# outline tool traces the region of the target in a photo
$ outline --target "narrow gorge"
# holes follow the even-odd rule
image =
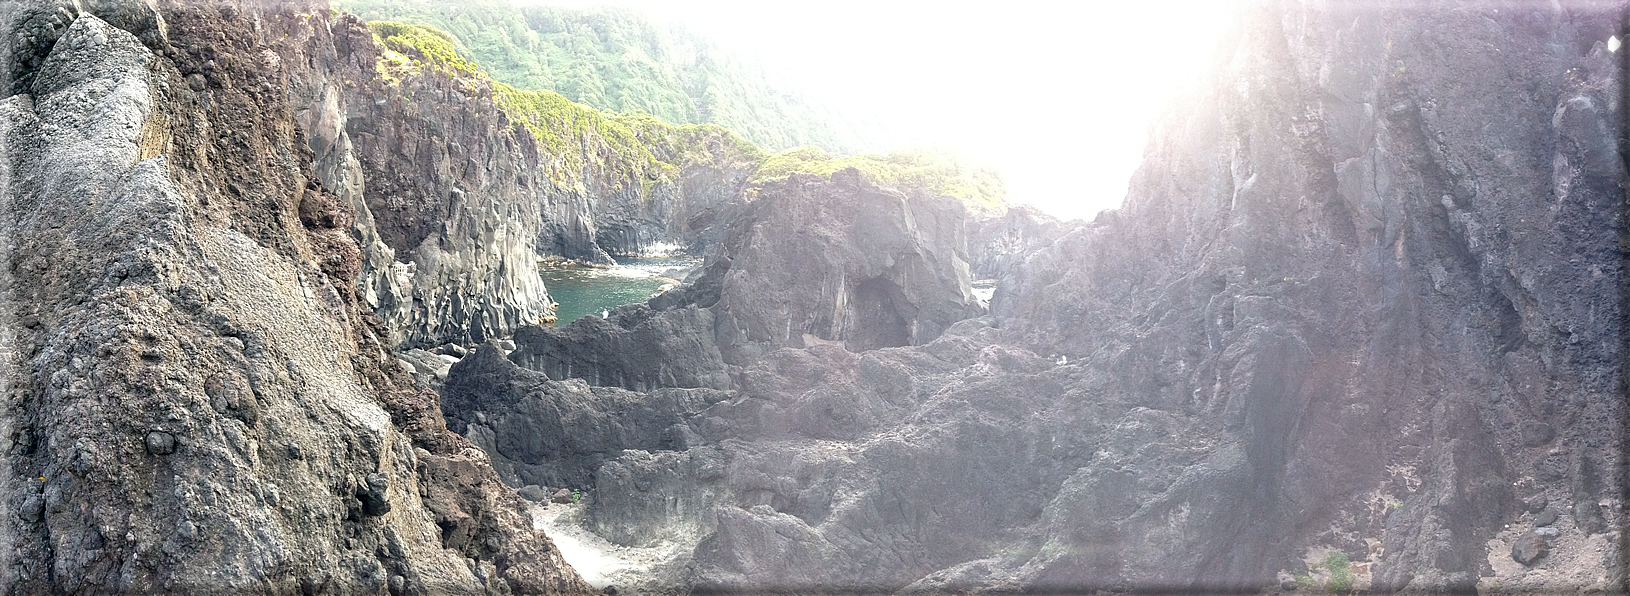
[[[1256,0],[1242,9],[1208,78],[1155,128],[1121,209],[1062,222],[1027,206],[994,204],[979,173],[795,151],[773,154],[723,128],[606,112],[493,80],[444,33],[420,25],[362,20],[318,0],[10,0],[0,5],[0,115],[0,593],[508,594],[687,593],[1102,594],[1625,594],[1626,184],[1625,4],[1606,0],[1535,3]],[[556,296],[538,272],[544,261],[608,266],[663,245],[702,259],[652,298],[556,325]],[[606,576],[568,561],[587,535],[618,550],[660,553],[638,569]],[[546,523],[572,523],[571,548],[545,534]]]

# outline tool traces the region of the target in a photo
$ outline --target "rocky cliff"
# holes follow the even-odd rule
[[[749,189],[754,152],[717,128],[672,128],[642,117],[610,117],[487,81],[426,29],[359,22],[317,5],[122,1],[4,3],[0,158],[0,585],[9,592],[534,593],[587,591],[503,482],[587,489],[590,527],[623,545],[678,544],[678,557],[646,586],[674,591],[1065,592],[1352,590],[1419,593],[1623,591],[1625,98],[1620,58],[1604,44],[1626,19],[1622,5],[1262,1],[1245,10],[1214,77],[1158,130],[1123,209],[1067,226],[1020,214],[971,226],[956,201],[869,184],[855,171],[767,180]],[[417,387],[394,348],[494,339],[547,315],[547,296],[531,269],[540,254],[602,260],[662,240],[709,250],[696,279],[651,301],[558,329],[524,328],[509,353],[487,344],[448,369],[441,395]],[[969,292],[970,269],[1000,278],[989,316]]]
[[[693,282],[650,303],[658,313],[689,305],[712,309],[714,341],[731,370],[733,394],[719,401],[648,400],[671,442],[601,432],[591,460],[547,450],[499,453],[536,467],[571,465],[592,485],[591,525],[625,544],[676,539],[689,546],[670,584],[697,591],[1114,592],[1266,593],[1294,589],[1423,593],[1623,591],[1623,541],[1624,134],[1621,60],[1604,44],[1626,18],[1620,4],[1582,2],[1523,5],[1263,1],[1244,10],[1214,77],[1158,130],[1122,209],[1062,230],[1013,221],[993,244],[1032,247],[1022,259],[990,260],[980,267],[1002,275],[989,317],[972,318],[932,288],[965,287],[968,253],[960,244],[915,238],[962,238],[964,223],[877,198],[841,177],[764,186]],[[610,416],[631,398],[559,398],[556,382],[489,355],[480,367],[454,368],[463,406],[490,418],[507,410],[475,375],[502,371],[511,387],[543,386],[537,404],[583,403],[579,416]],[[944,313],[931,325],[901,323],[907,313]],[[833,221],[876,236],[825,235]]]
[[[969,263],[970,273],[978,280],[993,280],[1003,278],[1014,272],[1027,256],[1048,246],[1061,235],[1070,230],[1071,226],[1027,205],[1014,205],[1003,214],[972,218],[967,225]]]
[[[1178,414],[1172,434],[1217,447],[1165,483],[1147,483],[1146,458],[1176,457],[1192,446],[1150,447],[1136,457],[1103,452],[1097,464],[1074,475],[1047,515],[1094,511],[1098,521],[1081,528],[1051,531],[1049,540],[1071,548],[1036,577],[1060,585],[1099,579],[1259,586],[1319,549],[1337,549],[1367,564],[1374,590],[1431,591],[1502,587],[1567,592],[1621,580],[1623,361],[1624,136],[1621,59],[1605,45],[1624,18],[1623,5],[1588,3],[1533,6],[1267,3],[1251,10],[1220,76],[1194,108],[1159,131],[1122,209],[1034,254],[998,291],[993,311],[1027,346],[1082,362],[1103,401]],[[1542,531],[1554,554],[1534,570],[1513,562],[1512,548]],[[1116,554],[1088,547],[1095,542],[1133,546]],[[1533,520],[1546,510],[1562,516],[1554,528]],[[1145,469],[1134,488],[1121,470]]]
[[[347,28],[327,22],[327,7],[289,4],[132,2],[12,2],[0,14],[9,43],[0,104],[0,226],[3,412],[0,421],[0,590],[9,593],[581,593],[590,591],[532,524],[520,499],[500,483],[483,452],[445,428],[436,394],[415,390],[411,378],[390,354],[390,330],[353,291],[368,254],[352,235],[359,211],[325,184],[311,146],[302,91],[343,87]]]
[[[547,292],[536,274],[536,260],[547,255],[605,264],[615,256],[636,255],[659,243],[699,251],[708,241],[717,209],[739,197],[759,157],[758,150],[721,128],[704,126],[671,127],[646,117],[611,118],[547,92],[521,91],[493,82],[451,52],[449,43],[433,30],[384,23],[372,29],[348,15],[323,23],[334,39],[304,39],[316,34],[299,31],[289,44],[297,52],[318,52],[337,67],[333,77],[297,81],[292,90],[323,183],[359,213],[353,230],[365,250],[359,287],[366,301],[392,330],[392,343],[405,347],[479,343],[553,316]]]

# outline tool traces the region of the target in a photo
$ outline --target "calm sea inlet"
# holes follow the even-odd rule
[[[596,268],[554,264],[540,265],[539,274],[552,298],[558,305],[556,326],[564,326],[577,319],[590,315],[600,316],[602,312],[624,305],[645,302],[664,285],[672,284],[701,263],[701,259],[693,257],[662,257],[658,258],[628,258],[618,259],[619,266],[611,268]]]

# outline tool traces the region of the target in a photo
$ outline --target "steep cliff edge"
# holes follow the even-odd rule
[[[11,41],[5,87],[16,91],[0,103],[3,225],[4,412],[1,416],[0,584],[7,593],[582,593],[590,591],[532,524],[520,500],[499,482],[482,452],[445,428],[435,394],[413,390],[411,379],[388,353],[387,327],[358,302],[352,284],[363,267],[362,252],[348,230],[356,214],[320,183],[286,88],[333,75],[331,55],[305,53],[290,37],[330,41],[325,6],[149,3],[97,3],[88,11],[66,2],[8,3],[0,23]]]

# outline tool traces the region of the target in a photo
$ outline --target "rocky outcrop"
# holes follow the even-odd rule
[[[964,227],[965,207],[950,197],[908,196],[897,190],[871,185],[853,168],[836,172],[828,179],[799,173],[764,185],[715,250],[709,253],[697,282],[651,301],[652,308],[665,309],[686,303],[706,307],[714,313],[717,344],[729,364],[746,364],[779,347],[838,343],[854,351],[927,343],[954,322],[983,313],[970,288]]]
[[[599,464],[618,456],[625,450],[683,450],[698,442],[694,433],[683,424],[688,416],[728,397],[728,393],[709,389],[658,389],[644,394],[613,387],[591,386],[578,378],[555,382],[545,374],[518,367],[491,345],[482,347],[452,367],[442,391],[449,426],[474,440],[491,454],[499,471],[515,486],[590,487]]]
[[[381,45],[367,26],[347,14],[331,22],[333,39],[298,43],[294,52],[318,51],[335,72],[295,81],[293,93],[321,181],[359,214],[352,232],[360,239],[365,259],[357,290],[392,330],[391,342],[404,348],[433,346],[449,342],[473,345],[552,318],[551,301],[536,273],[536,259],[549,255],[609,264],[612,256],[636,255],[656,244],[670,244],[698,251],[718,234],[710,228],[721,210],[738,198],[759,158],[756,149],[716,126],[676,129],[649,119],[613,120],[545,92],[521,92],[499,87],[461,62],[462,69],[393,38]],[[540,103],[551,111],[529,112],[520,108]]]
[[[414,390],[408,373],[388,354],[387,328],[355,298],[362,253],[348,229],[356,215],[320,183],[285,90],[294,79],[315,80],[330,63],[288,42],[330,42],[324,7],[130,2],[8,3],[0,29],[10,32],[8,97],[0,102],[1,328],[0,454],[0,588],[9,593],[580,593],[590,591],[532,524],[520,499],[500,482],[481,451],[445,427],[436,394]]]
[[[857,170],[846,169],[829,177],[797,174],[755,188],[753,202],[740,201],[719,210],[730,217],[713,224],[721,240],[712,246],[690,283],[657,296],[644,305],[621,307],[604,319],[589,316],[561,329],[530,327],[515,334],[519,349],[508,357],[517,364],[558,380],[572,378],[639,391],[660,387],[731,388],[731,373],[782,346],[841,345],[855,351],[925,343],[955,322],[982,313],[983,308],[972,294],[966,260],[963,204],[949,197],[912,196],[866,182]]]
[[[642,304],[617,309],[609,318],[587,317],[564,328],[533,326],[520,329],[514,337],[517,349],[507,357],[520,366],[545,373],[554,380],[582,379],[595,386],[614,386],[636,391],[646,391],[662,387],[730,389],[731,381],[727,367],[713,338],[714,316],[711,311],[691,306],[656,312]]]
[[[1013,205],[1002,214],[971,218],[967,225],[969,268],[974,278],[981,280],[997,280],[1016,270],[1025,257],[1045,247],[1069,230],[1070,226],[1028,205]]]
[[[692,546],[678,582],[696,591],[1125,592],[1249,593],[1314,582],[1319,589],[1441,594],[1501,588],[1556,593],[1622,590],[1623,448],[1623,162],[1622,77],[1604,43],[1622,17],[1622,7],[1581,3],[1538,5],[1270,2],[1250,6],[1195,107],[1159,127],[1123,209],[1068,227],[1004,269],[989,318],[955,306],[967,272],[920,238],[961,236],[960,226],[843,176],[766,184],[693,281],[650,302],[658,312],[691,304],[714,312],[714,340],[731,371],[736,395],[701,408],[667,407],[697,440],[636,447],[593,468],[592,524],[627,544],[674,538]],[[1548,506],[1564,513],[1533,530]]]

